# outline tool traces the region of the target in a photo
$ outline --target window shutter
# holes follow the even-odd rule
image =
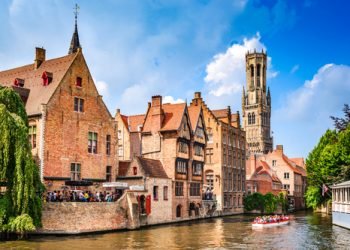
[[[146,200],[146,213],[148,216],[151,212],[151,195],[147,195]]]

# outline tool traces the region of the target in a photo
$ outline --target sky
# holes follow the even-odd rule
[[[126,115],[146,113],[147,105],[153,95],[163,95],[165,102],[191,101],[196,91],[200,91],[205,101],[211,109],[230,107],[233,112],[241,110],[242,89],[245,84],[245,53],[249,50],[266,50],[268,55],[267,84],[270,88],[272,99],[272,119],[271,124],[275,145],[282,144],[287,155],[291,157],[306,157],[326,130],[334,127],[330,116],[342,116],[343,105],[350,102],[350,58],[349,54],[350,34],[350,17],[348,13],[350,1],[298,0],[294,1],[280,0],[196,0],[75,0],[0,0],[0,71],[32,63],[34,59],[35,47],[45,47],[47,59],[63,56],[67,54],[74,27],[73,8],[76,2],[80,7],[78,19],[78,31],[85,58],[99,91],[113,116],[117,107]]]

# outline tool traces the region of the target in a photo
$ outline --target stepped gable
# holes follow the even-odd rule
[[[169,178],[164,170],[162,163],[158,160],[150,159],[141,157],[137,157],[138,160],[140,164],[144,170],[147,176],[155,178]]]
[[[0,84],[8,87],[12,87],[16,78],[24,79],[24,84],[23,88],[30,90],[28,98],[26,104],[26,111],[28,116],[41,114],[41,104],[47,104],[70,67],[76,57],[78,53],[70,54],[66,56],[48,60],[43,61],[36,70],[34,64],[35,63],[24,66],[0,72]],[[43,84],[43,79],[42,77],[44,72],[52,73],[52,82],[45,86]]]

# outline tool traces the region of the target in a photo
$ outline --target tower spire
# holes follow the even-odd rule
[[[76,3],[74,8],[75,22],[75,28],[71,41],[68,54],[76,53],[78,50],[78,48],[81,49],[81,45],[80,45],[78,32],[77,23],[77,18],[79,11],[79,7]]]

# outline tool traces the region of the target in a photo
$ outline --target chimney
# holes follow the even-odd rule
[[[276,152],[283,154],[283,145],[276,145]]]
[[[34,64],[34,69],[38,69],[40,66],[45,60],[46,54],[46,50],[44,48],[40,48],[36,47],[36,50]]]
[[[201,98],[201,92],[195,92],[194,97],[196,99]]]
[[[152,131],[155,132],[159,131],[161,129],[164,116],[163,110],[162,107],[162,96],[158,95],[154,96],[152,96],[152,101],[151,105],[152,113]]]

